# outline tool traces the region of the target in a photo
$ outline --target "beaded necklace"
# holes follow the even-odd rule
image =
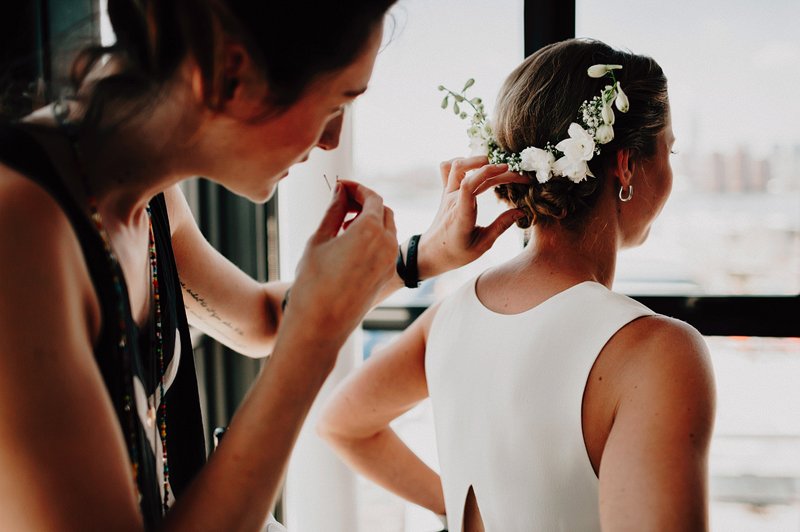
[[[120,333],[117,343],[122,359],[124,392],[123,397],[123,409],[125,413],[129,454],[134,482],[141,499],[138,480],[139,468],[139,452],[137,442],[137,414],[134,401],[133,370],[130,336],[126,321],[125,292],[121,266],[115,253],[97,206],[97,200],[90,188],[82,154],[77,141],[77,132],[73,123],[67,122],[68,108],[62,101],[54,103],[53,112],[58,124],[69,140],[75,162],[82,180],[92,221],[102,241],[111,268]],[[165,373],[161,304],[158,280],[158,264],[151,210],[149,204],[146,208],[148,220],[149,243],[148,248],[152,288],[151,292],[155,339],[154,344],[158,367],[160,401],[156,417],[159,436],[162,445],[163,489],[162,512],[166,513],[169,509],[168,505],[170,489],[167,450],[167,408],[164,379]]]
[[[157,256],[151,211],[148,204],[147,209],[149,232],[149,252],[152,281],[152,292],[154,313],[155,335],[156,339],[155,346],[158,361],[160,401],[158,411],[158,430],[162,446],[163,482],[163,513],[167,512],[169,508],[168,504],[169,496],[169,469],[167,451],[167,427],[166,423],[167,407],[164,379],[165,371],[163,347],[163,335],[158,277],[158,271]]]

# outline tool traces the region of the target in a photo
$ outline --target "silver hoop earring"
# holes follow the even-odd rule
[[[627,202],[631,200],[633,196],[633,187],[632,185],[628,185],[627,190],[627,195],[623,197],[623,192],[624,188],[622,187],[620,188],[619,193],[619,198],[621,202]]]

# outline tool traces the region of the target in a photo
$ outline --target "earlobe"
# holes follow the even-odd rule
[[[191,82],[192,94],[194,98],[197,103],[202,103],[205,99],[205,92],[204,85],[205,85],[202,74],[199,68],[193,65],[191,75]]]

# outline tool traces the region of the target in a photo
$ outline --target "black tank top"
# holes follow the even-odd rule
[[[34,138],[21,128],[10,125],[0,125],[0,161],[38,184],[56,200],[70,221],[81,247],[101,307],[102,323],[94,354],[116,412],[127,445],[131,448],[124,397],[131,384],[125,382],[125,375],[131,373],[134,381],[138,380],[147,397],[159,397],[157,390],[160,380],[155,370],[157,362],[150,349],[142,348],[150,340],[147,328],[140,332],[134,322],[127,293],[118,294],[113,281],[114,267],[108,259],[102,239],[91,221],[70,194],[46,153]],[[164,196],[160,193],[149,202],[157,253],[162,321],[164,362],[169,386],[166,393],[167,413],[167,440],[170,486],[177,500],[205,462],[206,451],[191,341],[171,243],[171,235]],[[162,520],[162,494],[157,463],[153,445],[161,445],[154,428],[144,423],[147,413],[142,411],[140,398],[132,402],[136,411],[135,438],[137,453],[140,506],[147,529],[155,528]],[[119,316],[119,297],[123,297],[124,319],[132,349],[131,370],[125,370],[117,343],[122,327]]]

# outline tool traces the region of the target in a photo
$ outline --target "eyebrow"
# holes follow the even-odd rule
[[[350,98],[354,98],[364,93],[367,89],[366,85],[365,87],[355,90],[348,90],[343,93],[344,96]]]

